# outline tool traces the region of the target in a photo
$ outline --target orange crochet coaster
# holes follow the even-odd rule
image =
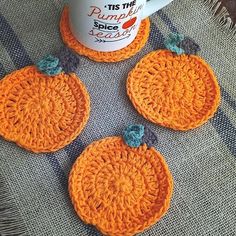
[[[36,66],[27,66],[8,75],[0,81],[0,135],[6,139],[15,142],[26,149],[35,152],[49,152],[58,150],[68,144],[77,137],[85,125],[89,117],[90,107],[90,103],[89,96],[84,85],[74,73],[66,74],[64,72],[54,76],[49,76],[39,72]]]
[[[92,60],[99,62],[116,62],[124,60],[129,58],[133,56],[137,53],[143,48],[147,41],[149,36],[150,28],[150,22],[148,18],[142,21],[138,34],[135,39],[130,45],[123,49],[112,52],[101,52],[95,51],[84,46],[75,39],[69,27],[69,12],[68,7],[65,7],[63,11],[60,23],[60,29],[62,38],[65,44],[79,54],[83,56],[85,56],[91,59]]]
[[[127,82],[127,92],[129,97],[137,111],[147,119],[157,124],[177,130],[187,130],[195,128],[201,125],[214,115],[220,103],[220,89],[215,76],[210,66],[204,60],[197,56],[193,55],[178,55],[166,50],[160,50],[151,52],[143,58],[129,74]]]
[[[149,148],[144,144],[136,148],[129,147],[124,142],[121,137],[109,137],[90,144],[76,161],[70,173],[69,180],[69,192],[76,212],[85,223],[94,225],[100,231],[105,235],[118,236],[130,236],[135,234],[141,232],[157,222],[167,211],[169,207],[173,189],[173,182],[171,174],[165,161],[162,155],[153,148]]]

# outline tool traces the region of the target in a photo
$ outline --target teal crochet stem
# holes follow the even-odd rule
[[[61,68],[59,64],[59,60],[58,58],[51,55],[48,55],[45,57],[36,64],[36,65],[41,72],[50,76],[55,75],[56,75],[62,72],[62,66]]]
[[[185,51],[181,48],[176,45],[180,44],[184,39],[184,35],[177,33],[172,33],[168,36],[170,37],[166,39],[164,43],[167,49],[168,49],[173,52],[177,53],[179,55],[185,53]]]
[[[173,52],[174,52],[179,55],[182,54],[195,55],[200,51],[200,47],[194,40],[189,37],[185,37],[184,35],[177,33],[171,33],[169,36],[169,38],[165,40],[164,45],[165,43],[166,48]]]
[[[138,147],[142,144],[142,140],[144,133],[144,126],[142,125],[137,124],[135,125],[129,125],[124,131],[123,137],[124,141],[128,146],[133,147]]]

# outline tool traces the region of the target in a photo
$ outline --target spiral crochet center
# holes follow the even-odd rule
[[[220,101],[220,93],[219,86],[211,69],[202,59],[196,56],[182,55],[180,56],[165,50],[152,52],[142,59],[130,73],[127,83],[127,92],[133,104],[142,115],[155,123],[178,130],[186,130],[197,127],[207,121],[215,113]]]
[[[121,138],[117,137],[110,137],[94,143],[87,147],[80,157],[78,158],[71,171],[69,181],[69,190],[75,209],[80,216],[86,223],[93,224],[106,235],[132,235],[143,230],[153,224],[165,213],[169,206],[170,199],[172,192],[172,178],[167,166],[164,161],[163,157],[153,148],[149,149],[144,145],[137,148],[131,148],[124,144]]]
[[[3,79],[0,84],[0,122],[1,120],[0,134],[8,140],[15,141],[21,146],[35,152],[43,152],[54,151],[66,145],[74,139],[81,131],[88,119],[90,108],[90,103],[88,94],[84,86],[75,74],[68,74],[62,73],[52,77],[45,75],[38,71],[36,67],[29,66],[14,72]]]

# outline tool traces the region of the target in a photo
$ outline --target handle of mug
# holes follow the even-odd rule
[[[143,12],[142,19],[144,19],[149,16],[161,9],[173,1],[174,0],[151,0],[147,1],[145,8]]]

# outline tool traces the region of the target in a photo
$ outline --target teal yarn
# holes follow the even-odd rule
[[[168,38],[164,41],[165,47],[171,51],[174,52],[179,55],[182,54],[186,53],[185,52],[183,49],[177,46],[178,45],[184,40],[184,35],[177,33],[171,33]]]
[[[142,139],[144,135],[144,126],[139,124],[134,124],[136,125],[130,125],[124,130],[123,137],[124,141],[128,146],[133,147],[139,147],[142,143]]]
[[[51,55],[48,55],[45,57],[36,64],[39,70],[45,74],[50,75],[48,76],[56,75],[62,72],[62,66],[61,68],[59,64],[59,60],[58,58]]]

